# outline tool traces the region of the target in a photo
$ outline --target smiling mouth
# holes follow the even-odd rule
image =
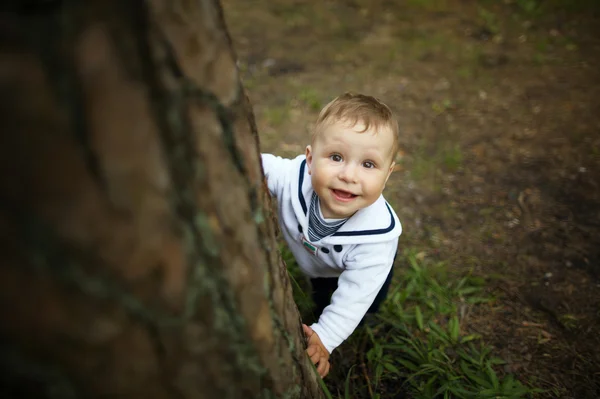
[[[333,193],[335,198],[340,201],[345,202],[351,201],[353,199],[357,197],[358,196],[354,194],[346,191],[334,189],[332,189],[332,193]]]

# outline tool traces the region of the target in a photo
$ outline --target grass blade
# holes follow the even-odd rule
[[[344,398],[347,399],[352,399],[350,395],[350,377],[353,370],[353,368],[357,365],[353,365],[349,370],[347,376],[345,380],[344,387]]]
[[[423,320],[423,316],[421,310],[419,306],[416,306],[415,309],[415,317],[419,330],[423,331],[424,329]]]

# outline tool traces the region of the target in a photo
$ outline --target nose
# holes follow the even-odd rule
[[[357,176],[357,170],[356,165],[355,165],[351,163],[346,163],[343,167],[340,172],[339,178],[343,181],[352,183],[356,182]]]

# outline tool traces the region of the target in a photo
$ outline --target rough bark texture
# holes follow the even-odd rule
[[[299,321],[284,267],[278,254],[262,179],[252,113],[239,82],[234,57],[218,3],[213,0],[110,0],[68,1],[38,0],[3,5],[0,15],[0,296],[0,397],[89,398],[99,397],[186,398],[320,397],[317,380],[304,353]]]

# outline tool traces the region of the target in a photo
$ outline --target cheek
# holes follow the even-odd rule
[[[377,178],[371,177],[370,179],[366,179],[363,183],[366,189],[367,190],[373,195],[377,194],[382,192],[385,185],[385,178],[380,176],[375,177]]]
[[[320,185],[325,181],[325,179],[322,172],[319,170],[315,171],[314,170],[312,176],[311,174],[313,185],[313,186]]]
[[[319,172],[314,170],[313,169],[311,175],[310,173],[311,182],[314,188],[318,188],[319,185],[321,180],[321,176]]]
[[[313,172],[311,176],[312,180],[313,186],[320,187],[327,185],[330,181],[331,179],[331,175],[326,168],[318,168],[320,169],[313,170]]]

